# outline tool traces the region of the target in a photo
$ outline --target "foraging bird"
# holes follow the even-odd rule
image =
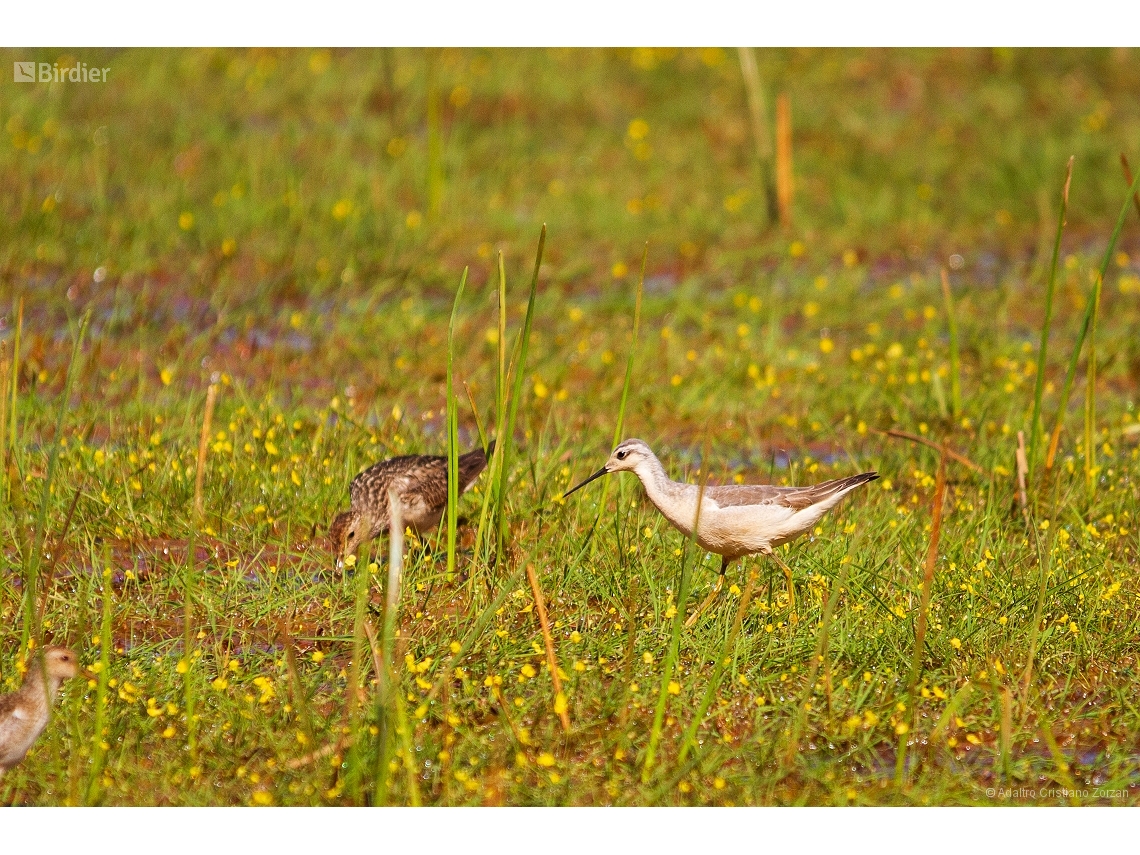
[[[39,653],[33,654],[21,688],[15,692],[0,696],[0,775],[22,761],[28,751],[45,728],[49,720],[51,707],[64,680],[79,675],[78,655],[67,647],[47,646]]]
[[[432,530],[437,527],[446,509],[448,497],[448,461],[446,456],[410,455],[380,461],[357,475],[350,485],[350,509],[337,515],[330,527],[330,537],[339,564],[371,539],[389,530],[388,490],[394,485],[400,496],[404,524],[418,533]],[[487,450],[475,449],[458,457],[459,495],[469,489],[487,464],[488,456],[493,453],[496,443],[492,440]]]
[[[775,548],[810,530],[823,515],[853,489],[879,477],[874,471],[804,487],[784,487],[768,485],[740,485],[706,486],[702,492],[698,485],[677,482],[668,478],[660,462],[646,443],[638,439],[627,439],[615,448],[605,466],[566,493],[564,498],[594,480],[611,472],[632,471],[639,477],[649,498],[674,527],[687,537],[691,535],[695,521],[700,521],[695,540],[703,549],[723,556],[716,588],[688,621],[689,626],[720,592],[728,564],[737,558],[758,553],[774,559],[782,568],[787,579],[790,605],[794,612],[794,592],[791,569],[774,553]]]

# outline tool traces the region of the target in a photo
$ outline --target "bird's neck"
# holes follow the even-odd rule
[[[22,687],[22,691],[28,700],[37,705],[43,704],[49,706],[55,702],[62,680],[56,679],[45,679],[43,672],[36,664],[28,672]]]
[[[673,481],[667,476],[659,460],[653,455],[634,470],[641,481],[650,500],[675,527],[687,536],[691,533],[696,513],[697,491],[693,486]]]

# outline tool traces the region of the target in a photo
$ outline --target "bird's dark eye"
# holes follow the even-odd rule
[[[624,451],[619,451],[615,454],[619,460],[624,460],[629,452],[622,450]]]
[[[353,532],[349,532],[347,538],[347,539],[351,540],[355,537],[355,533]]]

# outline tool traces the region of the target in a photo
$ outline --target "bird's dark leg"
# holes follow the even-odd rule
[[[697,609],[687,620],[685,624],[686,628],[691,628],[699,618],[702,613],[715,602],[723,588],[724,584],[727,567],[730,561],[728,557],[722,556],[722,565],[715,585],[713,590]]]

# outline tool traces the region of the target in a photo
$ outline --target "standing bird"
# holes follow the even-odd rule
[[[790,607],[794,611],[794,590],[791,571],[775,552],[775,548],[810,530],[823,515],[851,490],[880,476],[872,471],[807,487],[783,487],[768,485],[741,485],[705,486],[702,497],[700,486],[673,481],[668,478],[660,462],[646,443],[638,439],[627,439],[615,448],[605,466],[564,494],[565,498],[586,484],[608,473],[629,470],[639,477],[649,498],[662,514],[686,537],[692,534],[694,522],[700,520],[695,540],[705,550],[723,556],[720,573],[714,590],[686,624],[691,625],[720,592],[728,564],[737,558],[758,553],[768,556],[781,566],[787,579]]]
[[[339,566],[363,544],[389,530],[388,490],[395,486],[400,496],[404,523],[418,533],[434,530],[438,525],[446,509],[448,497],[448,461],[446,456],[408,455],[380,461],[357,475],[350,484],[350,509],[337,515],[330,527],[330,535]],[[458,457],[459,495],[469,489],[487,464],[488,456],[493,453],[496,443],[492,440],[487,450],[475,449]]]
[[[0,776],[9,769],[20,763],[48,723],[51,709],[63,681],[79,674],[78,655],[70,649],[56,646],[47,646],[39,653],[33,653],[21,688],[15,692],[0,696]]]

